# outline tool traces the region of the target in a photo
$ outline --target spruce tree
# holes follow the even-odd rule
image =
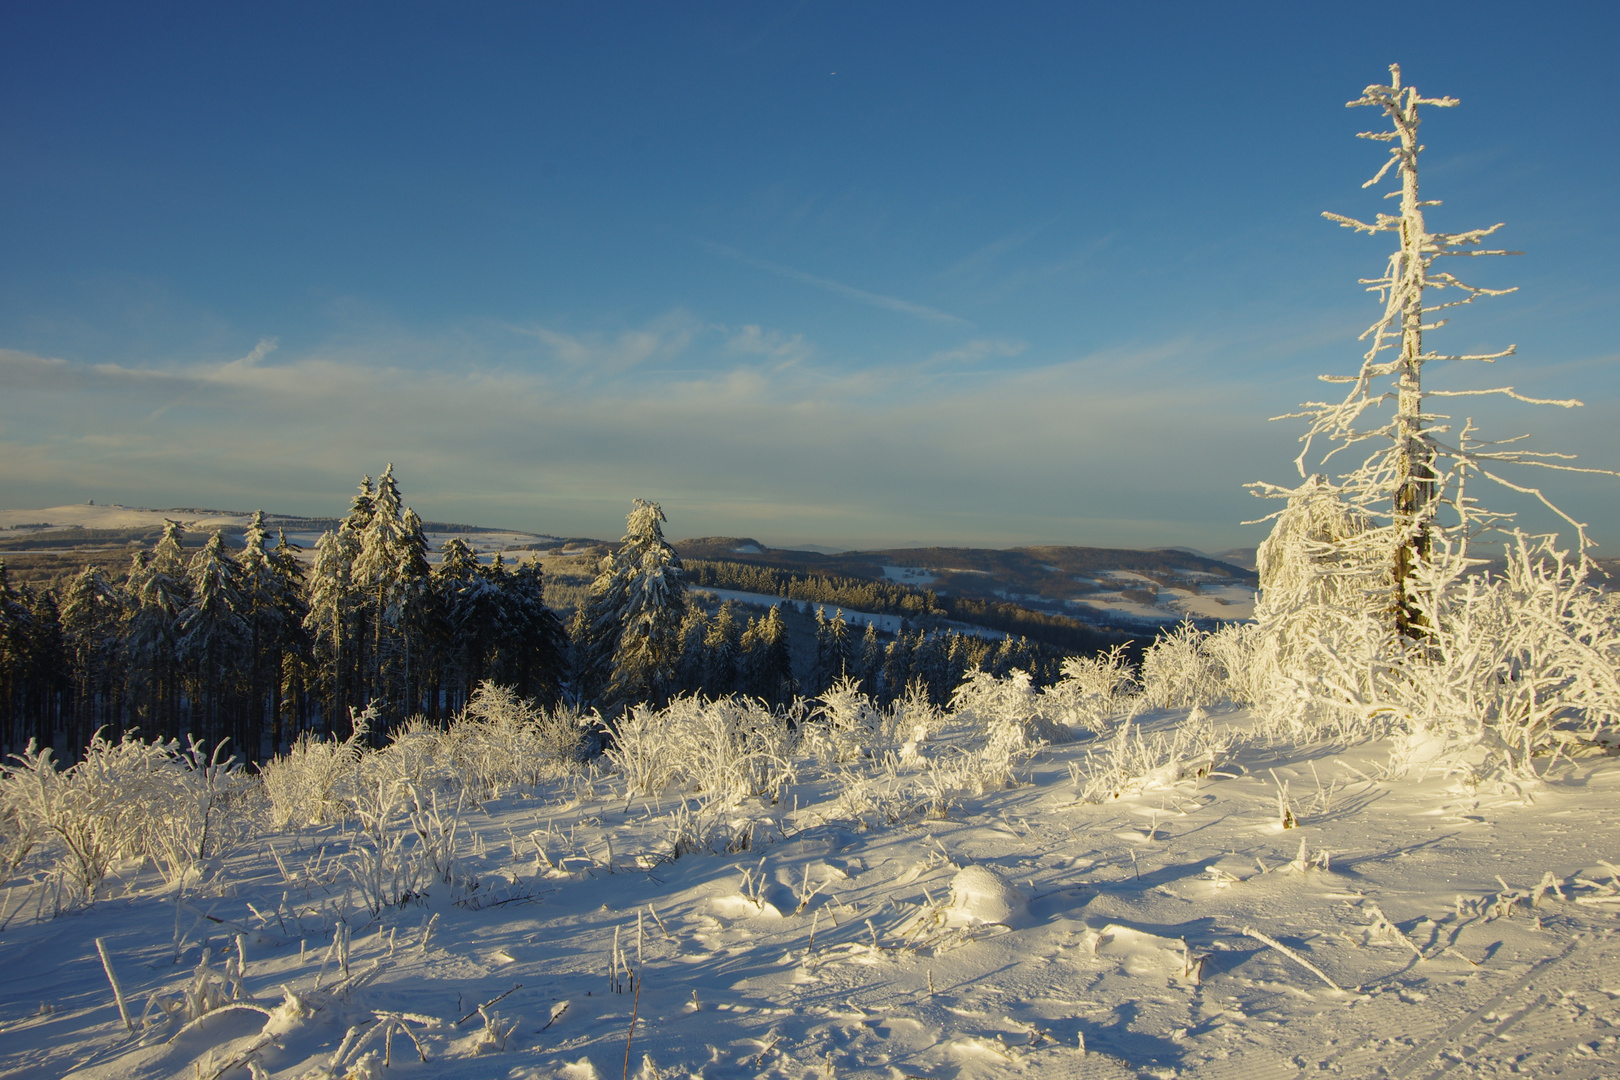
[[[10,585],[4,561],[0,558],[0,706],[7,721],[0,747],[8,753],[20,752],[29,736],[24,718],[24,689],[29,661],[29,649],[32,637],[32,616],[18,591]]]
[[[175,637],[180,616],[192,602],[186,580],[180,523],[167,520],[163,535],[151,553],[137,552],[133,557],[126,588],[132,608],[125,653],[129,669],[129,685],[132,697],[131,726],[139,726],[151,736],[179,737],[180,731],[181,678],[176,658]]]
[[[61,614],[68,668],[73,687],[72,723],[68,730],[69,744],[76,748],[85,745],[93,733],[104,724],[116,722],[123,681],[120,667],[126,610],[123,593],[95,566],[86,566],[67,586]]]
[[[495,678],[524,698],[533,698],[549,704],[558,700],[566,672],[565,633],[558,617],[545,603],[543,570],[539,560],[529,560],[505,577],[501,590],[501,608]]]
[[[862,639],[855,667],[861,691],[877,701],[884,656],[883,646],[879,638],[875,623],[868,620]]]
[[[195,554],[186,570],[191,600],[178,619],[175,639],[177,658],[184,670],[196,721],[200,723],[203,737],[211,743],[228,736],[241,751],[245,734],[233,713],[251,638],[240,567],[225,548],[221,531],[215,531],[202,549]]]
[[[493,653],[502,613],[499,582],[491,571],[481,566],[474,550],[457,536],[443,546],[440,564],[433,576],[433,586],[444,621],[445,675],[446,708],[453,713],[463,707],[478,684],[486,677],[487,666]]]
[[[763,617],[751,619],[740,643],[741,656],[738,689],[747,696],[760,700],[772,707],[782,706],[792,699],[794,686],[785,625],[778,604],[771,606]]]
[[[836,645],[833,640],[830,621],[826,617],[824,607],[817,606],[815,617],[815,652],[809,685],[806,690],[808,696],[818,697],[830,687],[838,674]]]
[[[309,575],[308,610],[303,626],[311,637],[317,684],[323,703],[322,710],[327,727],[335,733],[348,714],[348,705],[359,705],[354,677],[358,652],[349,551],[341,531],[326,531],[317,541],[314,562]]]
[[[273,676],[276,713],[275,735],[279,742],[288,743],[296,733],[299,720],[306,712],[307,676],[312,658],[311,640],[305,626],[309,610],[305,593],[306,574],[298,556],[300,549],[287,538],[284,530],[278,530],[277,543],[270,558],[273,577],[271,603],[277,611],[280,635],[276,643],[276,653],[269,667]]]
[[[575,671],[582,697],[615,710],[637,702],[666,700],[675,689],[675,675],[681,649],[681,629],[686,609],[686,584],[679,556],[663,537],[664,516],[658,504],[637,499],[627,521],[627,530],[617,551],[602,560],[601,568],[575,618],[572,635]]]
[[[737,620],[737,604],[729,599],[721,605],[705,636],[705,668],[702,690],[707,696],[716,698],[737,692],[742,631]]]
[[[694,605],[689,607],[683,618],[679,633],[680,643],[680,652],[674,679],[674,689],[676,693],[697,694],[703,690],[707,658],[705,642],[708,631],[708,619],[702,608]]]
[[[642,701],[661,702],[669,697],[679,646],[678,632],[686,609],[686,585],[680,557],[664,538],[661,524],[666,520],[658,504],[638,499],[627,519],[627,531],[615,561],[624,578],[623,601],[616,618],[619,630],[608,694],[611,701],[626,704]]]

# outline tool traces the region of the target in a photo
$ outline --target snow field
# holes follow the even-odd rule
[[[666,713],[643,712],[642,765],[581,766],[552,728],[550,757],[534,742],[549,719],[489,687],[478,713],[449,731],[410,730],[381,752],[330,745],[299,763],[330,802],[305,796],[279,829],[263,809],[256,832],[173,880],[151,859],[114,859],[94,902],[52,914],[44,846],[11,875],[1,935],[0,1070],[5,1076],[172,1077],[444,1076],[607,1077],[629,1073],[662,1077],[1295,1076],[1326,1067],[1344,1075],[1612,1075],[1617,1049],[1614,917],[1620,909],[1620,771],[1608,756],[1561,759],[1541,782],[1475,779],[1483,749],[1424,733],[1353,744],[1290,742],[1244,709],[1150,709],[1094,662],[1043,695],[1014,678],[970,683],[947,713],[914,701],[879,711],[846,686],[799,716],[797,732],[744,702],[680,703]],[[1065,693],[1095,717],[1066,743],[1041,741],[1041,716]],[[528,772],[502,773],[500,746],[527,746]],[[118,979],[130,1023],[123,1020],[97,945]],[[1080,675],[1113,689],[1111,700],[1079,690]]]

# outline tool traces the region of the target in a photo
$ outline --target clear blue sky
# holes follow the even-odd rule
[[[1525,256],[1469,264],[1478,281],[1522,290],[1462,316],[1435,343],[1461,352],[1518,343],[1521,355],[1478,378],[1589,403],[1577,416],[1532,409],[1490,419],[1489,430],[1620,466],[1620,153],[1620,7],[1611,3],[1354,6],[1322,4],[925,4],[4,4],[0,17],[0,507],[94,500],[336,514],[361,474],[394,462],[408,501],[427,518],[616,537],[632,497],[662,501],[674,536],[752,535],[768,543],[1189,545],[1212,550],[1259,540],[1246,480],[1289,481],[1298,425],[1264,421],[1319,393],[1316,373],[1353,370],[1376,305],[1355,282],[1381,270],[1388,246],[1325,223],[1323,209],[1366,217],[1387,205],[1360,189],[1384,151],[1352,136],[1379,118],[1342,107],[1397,60],[1424,94],[1458,96],[1461,108],[1428,113],[1424,181],[1440,229],[1508,222],[1503,241]],[[1620,555],[1620,480],[1550,485]]]

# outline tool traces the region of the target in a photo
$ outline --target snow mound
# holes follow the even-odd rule
[[[1027,899],[1022,892],[987,867],[972,865],[959,870],[951,882],[951,898],[947,914],[949,922],[953,925],[1000,924],[1011,926],[1024,921],[1028,917]]]
[[[1093,951],[1096,956],[1113,958],[1127,975],[1135,977],[1163,977],[1186,974],[1186,943],[1121,925],[1110,923],[1097,933],[1093,941]]]

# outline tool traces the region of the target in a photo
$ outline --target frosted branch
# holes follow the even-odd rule
[[[1511,387],[1471,390],[1431,390],[1427,392],[1429,396],[1444,397],[1457,397],[1499,395],[1530,404],[1559,406],[1567,408],[1582,407],[1585,403],[1576,399],[1538,399],[1519,394]],[[1493,357],[1476,357],[1472,356],[1450,357],[1436,357],[1426,357],[1426,359],[1493,359]]]

